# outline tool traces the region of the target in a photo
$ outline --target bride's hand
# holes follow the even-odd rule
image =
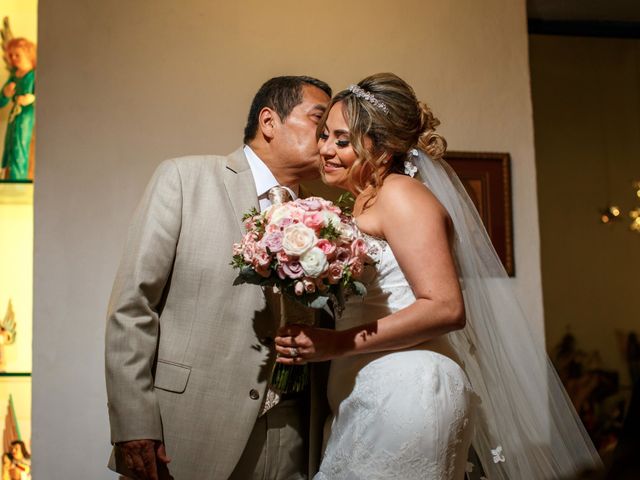
[[[339,332],[329,329],[318,328],[304,325],[292,324],[280,328],[275,339],[275,344],[278,355],[277,362],[287,365],[295,365],[304,364],[308,362],[317,362],[329,360],[340,355],[340,351]]]

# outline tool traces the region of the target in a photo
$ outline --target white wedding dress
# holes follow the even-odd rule
[[[332,412],[325,433],[326,446],[320,470],[313,480],[397,479],[410,480],[460,480],[464,478],[468,451],[473,433],[477,398],[446,336],[442,336],[406,350],[365,354],[332,360],[329,378],[328,397]],[[377,263],[366,272],[370,277],[365,298],[351,296],[341,317],[336,320],[336,329],[343,330],[384,317],[413,303],[415,297],[388,244],[382,240],[365,235],[370,254]]]
[[[507,275],[471,199],[450,166],[443,161],[434,161],[420,149],[409,152],[408,159],[417,168],[418,176],[448,211],[454,226],[453,253],[463,290],[467,322],[465,328],[409,349],[348,357],[332,361],[327,395],[334,415],[328,424],[324,457],[315,480],[367,479],[438,480],[463,479],[466,464],[475,476],[481,470],[489,480],[556,480],[562,478],[581,478],[582,472],[602,470],[602,463],[547,355],[543,339],[520,305],[511,281]],[[345,329],[377,320],[414,302],[414,295],[387,243],[366,235],[367,242],[378,264],[367,272],[372,275],[365,298],[351,298],[342,317],[336,320],[336,328]],[[467,464],[467,451],[471,440],[477,458],[476,465]]]

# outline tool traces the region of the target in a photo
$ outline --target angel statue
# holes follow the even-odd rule
[[[22,37],[13,38],[7,17],[5,17],[1,33],[5,64],[9,72],[9,77],[5,84],[0,91],[0,108],[11,103],[0,173],[0,178],[11,180],[26,180],[30,178],[29,171],[29,163],[32,135],[35,122],[35,97],[34,93],[36,60],[36,47],[34,43]]]
[[[7,310],[4,317],[0,323],[0,372],[4,372],[6,369],[4,350],[4,346],[15,343],[16,335],[16,327],[15,316],[12,305],[11,298],[8,304]]]

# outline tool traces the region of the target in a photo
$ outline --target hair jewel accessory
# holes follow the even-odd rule
[[[414,162],[413,157],[418,157],[419,155],[418,151],[414,148],[414,149],[410,150],[408,155],[408,159],[404,163],[404,173],[412,177],[416,175],[417,171],[417,167]]]
[[[352,92],[356,97],[365,99],[366,100],[377,108],[381,110],[386,114],[388,114],[389,110],[386,104],[378,99],[371,93],[354,84],[348,86],[348,90]]]

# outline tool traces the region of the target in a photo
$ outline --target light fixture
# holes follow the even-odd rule
[[[632,209],[629,213],[630,218],[631,216],[632,221],[630,225],[630,229],[636,233],[640,233],[640,207],[636,207],[638,208]]]
[[[600,218],[602,223],[607,224],[615,221],[620,220],[622,212],[618,206],[611,205],[607,207],[601,211],[601,216]]]
[[[604,224],[611,224],[622,219],[623,213],[621,208],[615,205],[609,205],[600,211],[600,221]],[[631,222],[629,225],[630,230],[640,234],[640,206],[637,206],[629,210],[629,217],[631,218]],[[635,198],[640,199],[640,181],[636,180],[632,182],[633,191],[634,189]]]

